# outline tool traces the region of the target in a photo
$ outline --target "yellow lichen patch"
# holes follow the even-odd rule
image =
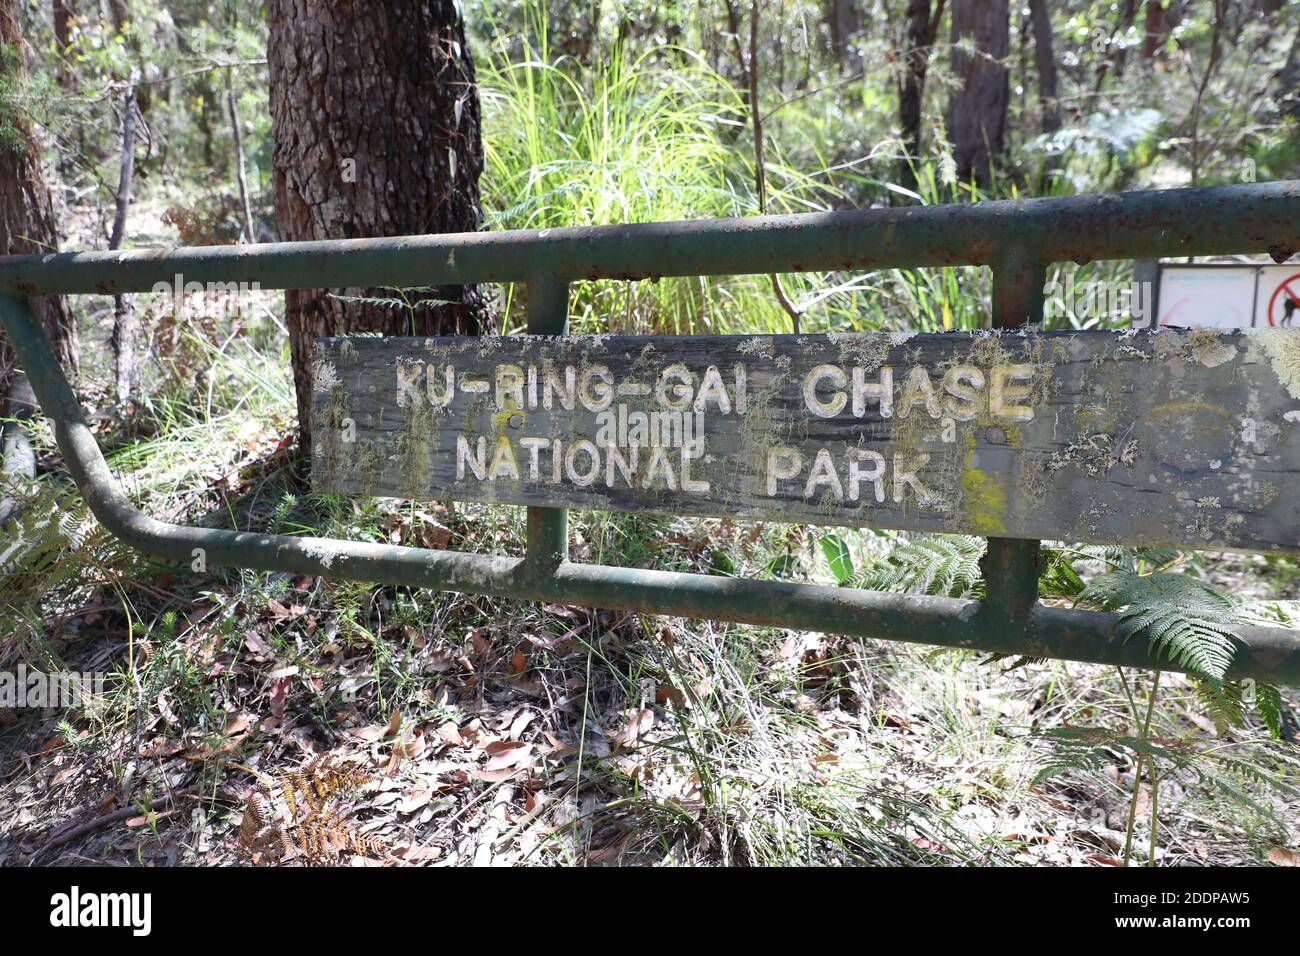
[[[1007,491],[1001,475],[982,471],[974,466],[976,439],[972,432],[962,475],[962,512],[966,527],[973,533],[983,535],[998,535],[1006,532]]]
[[[1247,332],[1251,340],[1261,348],[1280,382],[1292,398],[1300,399],[1300,329],[1266,329]]]

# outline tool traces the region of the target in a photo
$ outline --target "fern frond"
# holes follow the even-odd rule
[[[16,643],[7,639],[31,629],[31,609],[64,592],[79,591],[101,579],[105,567],[129,568],[134,560],[122,544],[111,537],[95,522],[85,502],[65,485],[49,481],[21,480],[15,476],[0,474],[0,498],[15,502],[15,515],[0,528],[0,656]]]
[[[1288,800],[1300,799],[1300,789],[1281,777],[1267,771],[1256,761],[1247,761],[1225,753],[1213,753],[1205,755],[1211,765],[1216,765],[1237,779],[1251,782],[1265,789],[1270,790]]]
[[[347,791],[364,786],[372,777],[358,767],[337,762],[331,754],[316,755],[305,767],[273,778],[263,777],[247,802],[238,842],[256,862],[278,863],[294,854],[314,866],[334,862],[341,853],[374,854],[379,851],[378,844],[359,835],[338,802]]]
[[[1254,702],[1254,709],[1263,721],[1274,739],[1283,740],[1283,724],[1282,713],[1283,703],[1280,691],[1276,686],[1268,684],[1257,684]]]
[[[1030,665],[1046,663],[1049,658],[1007,654],[993,654],[981,660],[980,664],[987,664],[996,663],[1009,658],[1013,658],[1012,662],[1001,671],[1007,673]]]
[[[1119,614],[1122,633],[1128,638],[1144,632],[1153,648],[1198,676],[1217,682],[1223,680],[1235,652],[1235,627],[1240,622],[1235,602],[1203,582],[1183,574],[1160,572],[1142,575],[1127,571],[1117,571],[1094,579],[1082,593],[1080,599]]]
[[[1190,752],[1178,742],[1156,743],[1150,740],[1098,727],[1064,726],[1045,730],[1035,735],[1047,745],[1049,758],[1033,779],[1036,784],[1066,772],[1096,774],[1104,768],[1108,759],[1116,753],[1127,753],[1133,761],[1140,756],[1169,762],[1182,766],[1190,757]]]
[[[1194,691],[1206,714],[1215,723],[1216,731],[1220,736],[1225,736],[1231,727],[1243,725],[1244,720],[1244,704],[1241,684],[1233,681],[1219,682],[1204,680],[1194,680]]]
[[[980,564],[986,545],[985,539],[971,536],[953,535],[919,535],[909,539],[897,538],[892,550],[874,566],[855,579],[854,586],[870,590],[891,591],[953,597],[967,597],[979,592],[983,585]]]

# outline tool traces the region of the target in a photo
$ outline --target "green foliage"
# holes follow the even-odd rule
[[[1145,574],[1123,568],[1097,577],[1084,587],[1073,591],[1078,576],[1068,561],[1049,562],[1048,575],[1060,592],[1119,614],[1121,631],[1129,638],[1143,634],[1156,649],[1194,674],[1196,696],[1222,735],[1234,726],[1245,726],[1248,709],[1255,711],[1274,737],[1280,738],[1282,727],[1282,699],[1277,689],[1269,685],[1225,679],[1235,651],[1235,629],[1250,619],[1249,613],[1240,603],[1188,574],[1157,571]],[[1118,565],[1165,567],[1177,560],[1177,552],[1164,549],[1081,548],[1075,557],[1096,558]],[[1070,573],[1055,566],[1058,562],[1070,567]]]
[[[415,335],[417,310],[453,304],[450,300],[434,297],[429,294],[436,291],[433,287],[422,286],[409,288],[387,287],[379,288],[395,293],[393,297],[361,296],[331,294],[330,297],[339,301],[355,303],[384,309],[404,311],[407,315],[409,324],[409,334]]]
[[[14,501],[18,513],[0,528],[0,661],[26,645],[44,647],[39,623],[33,620],[33,610],[50,598],[99,576],[101,568],[129,565],[124,546],[112,539],[94,522],[84,501],[65,487],[50,483],[25,482],[0,475],[0,496]]]
[[[1290,800],[1300,795],[1294,783],[1294,758],[1281,751],[1276,754],[1285,769],[1278,773],[1264,768],[1262,761],[1244,760],[1221,748],[1199,748],[1184,740],[1162,738],[1158,740],[1103,728],[1064,726],[1044,730],[1032,735],[1045,749],[1044,760],[1034,778],[1034,784],[1040,784],[1067,773],[1097,776],[1116,761],[1130,762],[1135,766],[1149,761],[1163,767],[1162,775],[1175,770],[1187,774],[1206,792],[1227,800],[1284,832],[1287,826],[1268,805],[1251,793],[1252,788]]]
[[[855,586],[865,589],[956,597],[966,597],[979,594],[983,587],[980,562],[986,547],[985,539],[973,536],[955,535],[918,535],[908,538],[896,538],[888,554],[867,570],[853,582]]]
[[[1117,571],[1095,578],[1080,595],[1081,600],[1119,614],[1121,630],[1128,638],[1143,632],[1155,650],[1165,653],[1171,660],[1215,682],[1222,682],[1234,654],[1234,628],[1238,621],[1235,602],[1203,582],[1183,574],[1160,572],[1142,575],[1129,571]]]
[[[1274,738],[1279,740],[1283,739],[1283,701],[1279,688],[1269,684],[1255,684],[1254,706],[1257,712],[1266,725],[1270,733]]]
[[[1215,723],[1217,732],[1221,735],[1225,735],[1231,727],[1244,725],[1245,721],[1245,712],[1242,686],[1236,682],[1214,682],[1206,680],[1194,680],[1193,684],[1196,697],[1201,704],[1206,715]]]
[[[1068,772],[1098,774],[1113,760],[1116,754],[1127,751],[1133,759],[1149,757],[1172,757],[1172,750],[1135,736],[1097,727],[1064,726],[1046,729],[1037,736],[1048,745],[1048,757],[1034,777],[1034,783],[1039,784]]]
[[[823,534],[820,539],[820,545],[832,574],[841,586],[849,585],[854,579],[854,562],[845,537],[841,534],[832,532]]]
[[[26,139],[19,124],[19,101],[24,83],[20,68],[20,56],[16,47],[8,44],[0,44],[0,150],[21,155],[26,150]]]

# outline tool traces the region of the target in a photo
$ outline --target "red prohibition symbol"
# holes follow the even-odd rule
[[[1274,327],[1278,326],[1291,327],[1295,311],[1300,308],[1300,280],[1300,272],[1287,278],[1280,284],[1271,297],[1267,314],[1269,326]],[[1278,304],[1278,300],[1285,292],[1285,298],[1282,304],[1281,322],[1276,317],[1275,308]]]

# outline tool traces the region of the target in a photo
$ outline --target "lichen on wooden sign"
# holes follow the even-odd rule
[[[314,486],[324,492],[621,510],[1020,537],[1268,551],[1300,551],[1300,499],[1293,490],[1300,465],[1300,401],[1295,397],[1300,331],[1238,332],[1165,330],[1150,332],[1012,332],[683,337],[565,336],[319,339],[314,362],[333,374],[319,377],[312,410]]]

